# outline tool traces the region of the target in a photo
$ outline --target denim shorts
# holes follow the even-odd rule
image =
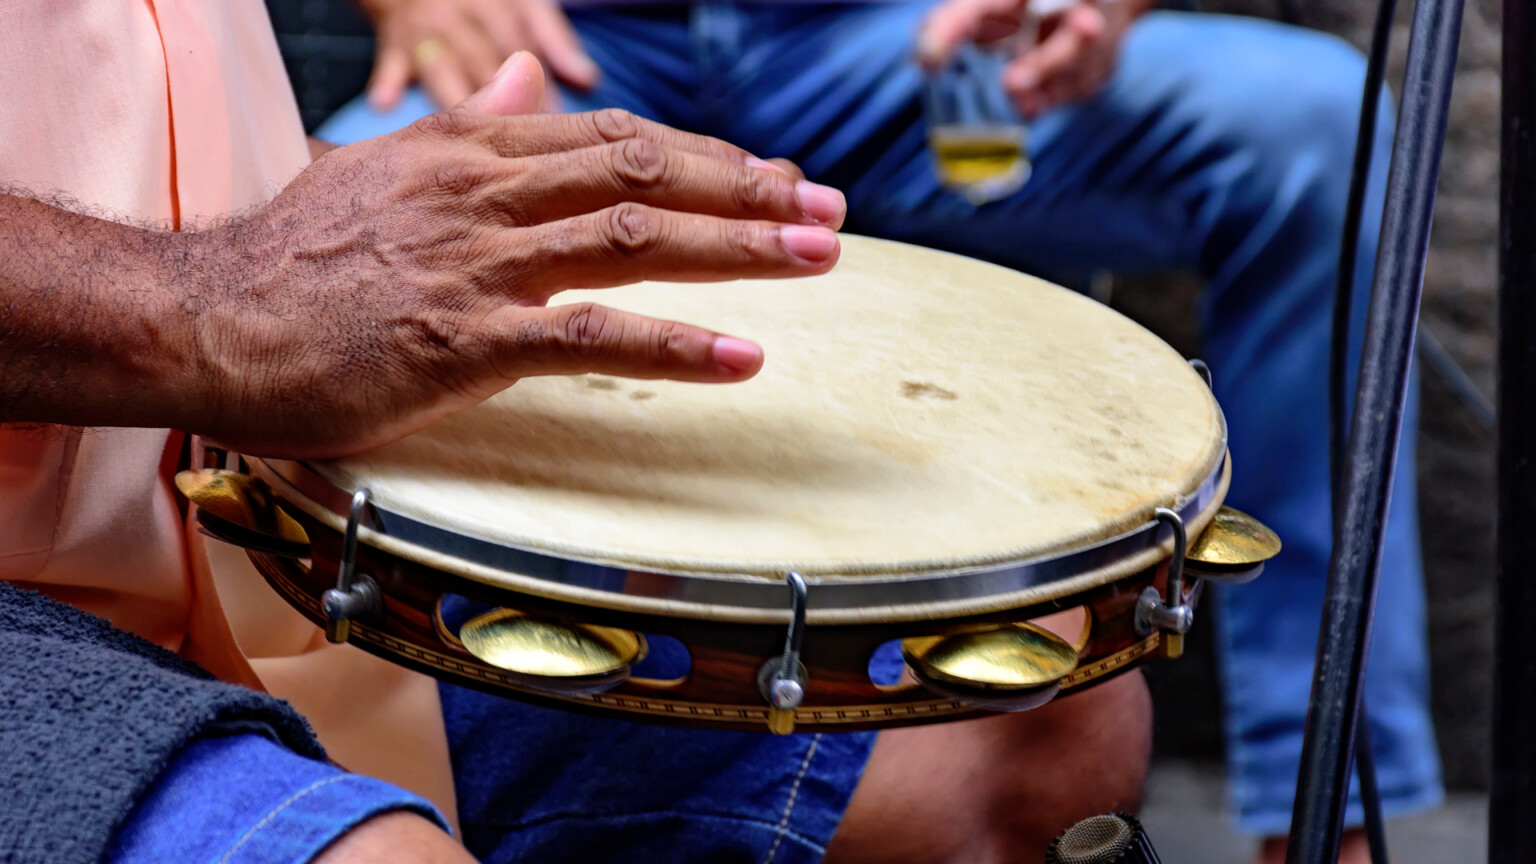
[[[588,862],[622,858],[630,864],[733,861],[781,864],[820,861],[869,759],[876,733],[772,735],[762,731],[725,731],[656,725],[549,710],[446,684],[440,687],[464,842],[471,852],[486,864]],[[636,676],[666,680],[684,676],[690,666],[686,649],[674,639],[650,635],[648,655],[633,669]],[[877,651],[870,670],[878,683],[896,683],[904,664],[894,641]],[[458,620],[484,610],[460,597],[443,605],[444,619]]]
[[[869,759],[876,733],[775,735],[642,724],[544,709],[450,685],[440,686],[464,843],[485,864],[588,862],[621,858],[630,864],[705,862],[797,864],[820,861]],[[106,864],[213,862],[220,864],[301,864],[360,822],[389,810],[412,809],[442,824],[442,818],[427,801],[388,784],[294,755],[258,735],[242,735],[194,742],[168,768],[117,837]],[[883,682],[900,674],[901,660],[893,645],[879,652],[870,670]],[[658,644],[647,664],[668,662],[667,645]]]
[[[773,734],[670,727],[556,712],[444,684],[442,694],[455,773],[463,838],[470,851],[487,864],[585,862],[621,859],[633,864],[697,862],[750,862],[756,864],[796,864],[820,861],[868,760],[876,733]]]
[[[430,802],[382,781],[349,773],[327,763],[304,758],[257,734],[195,740],[176,757],[133,811],[102,860],[110,864],[304,864],[353,827],[374,816],[396,810],[412,810],[446,827],[446,823]]]
[[[621,858],[632,864],[698,862],[800,863],[820,861],[866,763],[875,733],[789,735],[680,729],[561,713],[445,685],[444,694],[465,844],[485,864],[584,862]],[[353,827],[386,811],[411,810],[444,825],[431,803],[389,784],[300,757],[257,735],[241,735],[195,741],[170,765],[119,832],[103,861],[113,864],[304,864]]]

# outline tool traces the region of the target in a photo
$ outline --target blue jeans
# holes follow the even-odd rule
[[[344,772],[333,765],[304,758],[257,734],[241,734],[192,741],[168,766],[121,827],[103,858],[104,864],[191,864],[210,861],[222,864],[305,864],[347,831],[374,816],[397,810],[412,810],[447,827],[441,816],[426,800],[379,780]]]
[[[820,861],[868,759],[874,733],[770,735],[765,733],[678,728],[579,715],[523,705],[450,685],[441,688],[465,845],[484,864],[560,864],[618,860],[640,864],[741,862],[755,864],[813,864]]]
[[[940,248],[1066,280],[1096,271],[1192,270],[1205,279],[1199,310],[1216,391],[1228,419],[1234,470],[1229,502],[1274,526],[1286,544],[1261,580],[1215,594],[1233,807],[1242,830],[1283,834],[1289,823],[1330,546],[1326,386],[1332,294],[1363,72],[1359,53],[1333,37],[1255,20],[1172,13],[1150,13],[1131,30],[1112,81],[1088,102],[1051,112],[1030,125],[1034,175],[1020,193],[978,208],[940,187],[931,168],[920,107],[923,74],[910,60],[913,36],[929,2],[890,3],[588,7],[569,10],[577,30],[605,77],[594,93],[562,93],[570,111],[616,106],[677,126],[725,138],[763,156],[789,156],[814,179],[842,188],[849,198],[849,230]],[[1389,816],[1429,806],[1443,794],[1428,707],[1425,620],[1413,474],[1417,397],[1408,406],[1388,529],[1366,688],[1381,788]],[[1391,125],[1386,102],[1356,271],[1355,358],[1376,249]],[[416,92],[395,113],[378,117],[359,101],[340,111],[319,134],[340,144],[390,131],[434,109]],[[692,733],[675,732],[670,747],[693,748]]]

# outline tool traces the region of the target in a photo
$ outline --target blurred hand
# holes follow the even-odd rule
[[[543,100],[544,74],[533,56],[519,52],[484,88],[456,107],[389,135],[334,150],[319,158],[266,207],[228,226],[190,235],[189,269],[210,273],[205,288],[177,304],[197,311],[180,335],[196,346],[194,383],[169,388],[195,410],[179,426],[250,454],[311,458],[348,453],[386,443],[491,396],[527,375],[593,373],[728,383],[752,377],[763,363],[758,345],[707,330],[588,304],[544,305],[557,292],[646,280],[701,281],[814,275],[830,270],[840,253],[836,234],[846,209],[840,192],[805,182],[722,141],[688,134],[616,111],[566,115],[530,114]]]
[[[374,22],[377,38],[374,70],[367,88],[371,104],[380,111],[395,107],[408,85],[417,79],[439,106],[456,105],[490,80],[505,58],[522,49],[539,57],[562,83],[583,90],[596,86],[601,72],[586,53],[557,0],[362,0],[362,6]]]
[[[1023,116],[1032,117],[1053,108],[1090,98],[1101,89],[1113,71],[1125,33],[1134,19],[1149,7],[1151,0],[1081,0],[1042,19],[1032,41],[1021,46],[1003,72],[1002,85]],[[947,0],[931,12],[920,29],[917,43],[919,61],[930,68],[938,68],[966,40],[988,45],[1019,35],[1029,0]]]

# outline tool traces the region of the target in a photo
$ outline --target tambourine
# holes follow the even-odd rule
[[[765,346],[766,367],[745,384],[711,385],[587,376],[526,379],[485,403],[380,449],[342,460],[305,462],[239,457],[177,476],[208,534],[244,547],[273,588],[332,637],[442,679],[546,705],[640,719],[739,729],[844,730],[929,723],[1032,707],[1123,672],[1154,656],[1178,656],[1204,580],[1245,581],[1280,549],[1277,537],[1254,519],[1221,506],[1230,480],[1225,424],[1205,372],[1136,324],[1085,297],[1004,268],[899,244],[845,235],[841,263],[831,275],[797,280],[690,285],[652,283],[558,296],[561,302],[590,301],[751,337]],[[898,649],[908,672],[895,681],[871,677],[871,657]]]

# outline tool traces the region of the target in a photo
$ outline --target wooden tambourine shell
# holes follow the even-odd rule
[[[1032,704],[1121,672],[1160,650],[1160,632],[1138,632],[1135,609],[1147,586],[1163,591],[1174,540],[1152,511],[1172,509],[1196,546],[1227,556],[1216,569],[1234,580],[1262,543],[1201,542],[1226,493],[1225,425],[1206,383],[1179,355],[1142,328],[1085,298],[1015,272],[947,254],[849,236],[836,271],[813,279],[704,285],[641,285],[569,296],[755,338],[765,347],[766,366],[753,381],[728,386],[586,377],[527,379],[486,403],[384,448],[351,459],[314,464],[247,458],[248,476],[278,503],[284,521],[229,527],[244,511],[221,500],[208,530],[246,545],[266,579],[301,612],[325,624],[325,591],[335,588],[352,493],[366,487],[371,499],[357,530],[356,572],[378,591],[347,622],[348,642],[442,678],[560,707],[731,728],[857,729],[930,722]],[[804,700],[775,719],[758,682],[767,662],[783,653],[791,613],[785,573],[805,578]],[[437,612],[446,594],[512,612],[480,623],[500,644],[527,644],[531,659],[485,662]],[[645,644],[639,633],[677,638],[690,651],[691,669],[679,680],[641,680],[630,673]],[[902,639],[916,680],[877,687],[866,672],[875,648]],[[1081,623],[1062,636],[1022,626],[1029,620],[1078,607]],[[293,522],[309,540],[307,559],[288,545],[251,542],[265,531],[292,543]],[[1200,584],[1191,571],[1170,605],[1193,602]],[[203,477],[183,488],[228,489]]]

